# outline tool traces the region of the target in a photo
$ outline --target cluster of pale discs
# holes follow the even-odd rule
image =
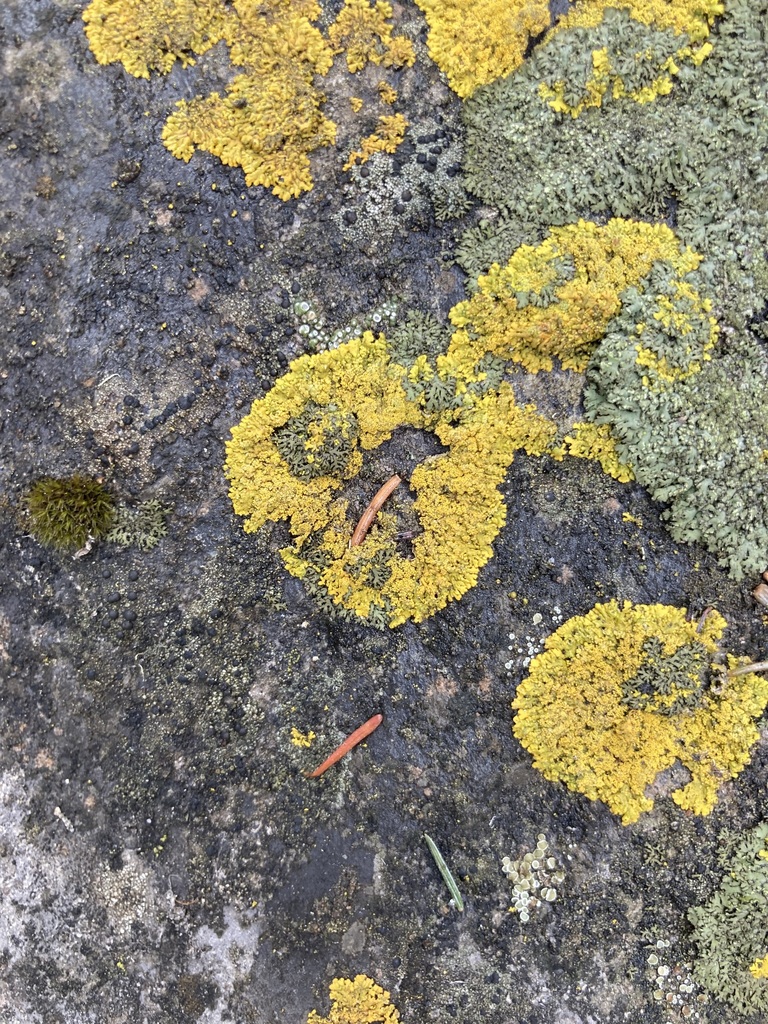
[[[515,860],[505,856],[502,861],[502,870],[513,883],[514,903],[510,910],[518,912],[521,923],[526,923],[530,917],[530,912],[543,902],[553,903],[559,894],[555,886],[563,882],[565,875],[554,856],[548,855],[549,845],[545,835],[541,832],[537,837],[536,849]]]

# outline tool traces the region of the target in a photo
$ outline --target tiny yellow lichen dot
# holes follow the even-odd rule
[[[306,733],[303,733],[294,726],[291,730],[291,743],[295,746],[302,748],[309,748],[316,737],[316,734],[311,730]]]

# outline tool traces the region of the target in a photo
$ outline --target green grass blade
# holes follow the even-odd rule
[[[431,837],[426,833],[424,833],[424,838],[430,851],[452,897],[457,910],[461,912],[464,908],[463,900],[455,880],[442,855]]]

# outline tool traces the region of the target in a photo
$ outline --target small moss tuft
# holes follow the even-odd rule
[[[63,551],[72,551],[82,548],[90,539],[99,539],[108,533],[115,517],[115,499],[103,484],[92,478],[77,475],[67,478],[43,478],[33,485],[25,499],[25,505],[30,517],[32,534],[44,545]]]

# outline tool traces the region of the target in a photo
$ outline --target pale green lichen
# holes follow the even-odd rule
[[[393,357],[400,364],[410,369],[421,355],[432,361],[447,350],[450,340],[450,333],[447,327],[443,326],[438,319],[431,314],[418,310],[405,310],[396,324],[388,333],[388,338]]]
[[[589,419],[610,427],[619,459],[631,466],[637,480],[647,488],[654,499],[669,504],[663,515],[675,540],[703,543],[718,556],[734,578],[763,570],[768,562],[768,431],[763,399],[768,383],[768,359],[760,346],[745,330],[731,329],[720,338],[706,301],[698,298],[698,276],[689,274],[684,292],[663,264],[656,267],[641,289],[628,289],[620,313],[612,322],[588,368],[584,405]]]
[[[763,823],[748,831],[740,840],[724,865],[726,872],[718,889],[708,903],[690,910],[688,916],[694,929],[693,936],[699,953],[694,966],[694,978],[714,996],[730,1004],[741,1014],[768,1013],[768,978],[760,969],[768,951],[768,824]]]
[[[553,76],[543,53],[539,66],[545,74],[539,87],[539,94],[555,111],[577,117],[585,111],[619,99],[628,99],[640,104],[649,103],[672,92],[675,77],[687,63],[696,67],[712,52],[712,44],[706,40],[715,15],[723,13],[723,5],[717,0],[646,0],[640,4],[629,0],[591,0],[576,4],[551,33],[549,38],[566,32],[570,58],[567,68],[560,67]]]
[[[161,538],[168,534],[167,517],[171,508],[155,498],[132,508],[122,504],[117,507],[115,519],[111,529],[105,539],[122,547],[136,547],[140,550],[147,551],[155,547]]]
[[[660,102],[639,105],[623,98],[574,118],[556,113],[538,94],[543,77],[565,77],[574,60],[569,31],[553,34],[516,73],[479,90],[466,104],[465,184],[485,203],[499,211],[465,234],[455,255],[473,279],[495,262],[504,263],[521,243],[536,244],[549,226],[577,221],[581,217],[623,216],[652,221],[670,218],[682,242],[706,253],[712,294],[717,296],[717,316],[740,326],[762,315],[768,295],[766,171],[764,155],[768,121],[768,45],[765,28],[768,6],[764,0],[731,0],[713,32],[714,51],[700,67],[681,66],[673,91]]]
[[[539,832],[535,849],[514,860],[507,856],[502,859],[502,870],[513,886],[513,904],[508,910],[518,913],[520,922],[524,924],[529,921],[531,913],[544,903],[552,903],[557,899],[558,893],[556,886],[560,886],[566,877],[557,858],[552,855],[546,835]]]

